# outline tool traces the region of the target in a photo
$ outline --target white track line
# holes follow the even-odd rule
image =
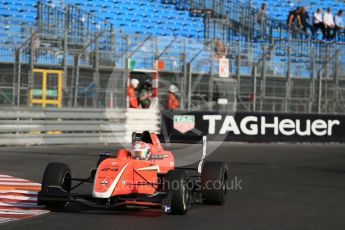
[[[28,183],[12,182],[0,182],[0,185],[10,186],[14,185],[15,186],[41,186],[41,184],[37,183]]]
[[[49,211],[46,210],[42,210],[38,209],[34,210],[24,210],[8,209],[0,209],[0,213],[3,214],[31,214],[35,215],[45,213]]]
[[[19,215],[38,215],[43,214],[49,212],[45,210],[21,210],[15,211],[11,210],[13,211],[8,210],[10,211],[4,210],[0,210],[0,215],[3,214],[10,215],[8,214]]]
[[[0,196],[11,196],[26,197],[30,197],[34,198],[38,196],[37,194],[30,194],[14,193],[0,193]]]
[[[7,195],[1,195],[0,193],[0,199],[5,199],[20,200],[24,200],[37,201],[37,197],[27,197],[23,196]]]
[[[32,203],[18,202],[0,202],[0,206],[16,207],[32,207],[34,208],[39,207],[43,207],[41,206],[37,206],[37,204],[36,203]]]
[[[0,224],[3,223],[9,222],[14,220],[18,220],[15,218],[1,218],[0,216]]]
[[[0,190],[0,194],[7,193],[15,193],[26,194],[37,195],[37,192],[32,191],[20,190]]]
[[[0,178],[14,178],[14,177],[7,175],[0,174]]]
[[[8,182],[6,181],[11,182],[31,182],[29,180],[17,178],[0,178],[0,182]]]

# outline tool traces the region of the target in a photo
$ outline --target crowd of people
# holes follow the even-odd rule
[[[290,12],[287,21],[289,28],[295,30],[302,30],[306,34],[311,33],[312,38],[315,38],[316,33],[321,30],[323,36],[323,40],[332,40],[337,38],[337,35],[344,33],[345,27],[344,28],[343,15],[344,14],[343,10],[339,10],[335,16],[333,15],[331,7],[330,9],[329,7],[325,13],[323,13],[321,8],[318,8],[315,13],[311,17],[308,13],[306,7],[296,7],[298,8]]]
[[[304,7],[299,7],[289,12],[287,20],[287,24],[290,31],[294,36],[301,34],[307,37],[312,37],[314,40],[319,30],[322,32],[322,39],[326,41],[337,39],[342,35],[345,35],[345,27],[343,18],[344,14],[344,10],[339,10],[334,16],[331,8],[328,8],[325,13],[320,7],[311,15],[307,12],[307,7],[303,6]],[[267,8],[267,4],[265,2],[256,16],[256,21],[258,25],[260,25],[261,30],[265,30],[265,25],[268,18]]]
[[[130,108],[134,108],[139,109],[137,108],[147,109],[151,107],[152,103],[152,83],[150,79],[147,79],[139,88],[140,82],[138,79],[134,78],[130,80],[130,84],[128,88],[129,106]],[[166,100],[165,109],[171,110],[175,110],[179,108],[180,104],[177,96],[178,88],[174,85],[170,85]]]

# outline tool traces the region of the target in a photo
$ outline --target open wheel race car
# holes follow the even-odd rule
[[[229,177],[226,162],[203,162],[206,155],[206,137],[203,137],[203,147],[201,159],[197,168],[175,167],[173,154],[169,151],[164,150],[157,135],[147,131],[132,134],[132,149],[120,149],[115,158],[110,152],[101,153],[96,168],[91,170],[90,176],[85,179],[73,178],[69,165],[62,163],[49,163],[44,172],[42,183],[42,189],[38,194],[38,204],[47,206],[49,208],[63,208],[68,202],[76,202],[93,208],[111,208],[133,206],[142,206],[152,208],[159,208],[165,213],[183,215],[188,212],[192,203],[199,203],[223,205],[226,201]],[[71,192],[83,183],[93,183],[92,194],[87,196]],[[72,182],[77,182],[74,186]]]

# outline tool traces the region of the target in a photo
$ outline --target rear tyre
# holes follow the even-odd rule
[[[72,176],[71,171],[68,165],[67,164],[59,163],[49,163],[45,170],[42,181],[42,191],[45,192],[48,187],[51,186],[58,186],[60,187],[67,192],[71,192],[71,180]],[[44,202],[43,204],[48,207],[51,208],[62,208],[65,206],[66,202],[57,202],[53,201],[55,202]]]
[[[191,204],[191,192],[188,186],[189,177],[188,176],[185,170],[173,170],[169,171],[167,175],[168,185],[169,192],[171,196],[171,208],[170,213],[174,215],[183,215],[187,214],[190,208]]]
[[[228,174],[228,170],[227,166],[225,162],[205,162],[202,170],[201,179],[201,184],[203,201],[207,204],[222,205],[226,202],[227,198],[228,180],[229,176]]]

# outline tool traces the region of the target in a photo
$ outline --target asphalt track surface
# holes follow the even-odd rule
[[[85,209],[79,206],[71,207],[64,212],[55,212],[25,220],[0,225],[0,230],[13,229],[38,230],[42,229],[57,230],[80,229],[168,229],[275,229],[345,229],[345,145],[293,144],[223,144],[208,159],[213,160],[227,161],[233,178],[237,178],[240,186],[230,192],[227,204],[223,206],[215,206],[197,205],[185,216],[162,215],[159,210],[140,210],[118,211],[95,210]],[[65,146],[0,148],[0,171],[3,173],[40,182],[44,168],[48,162],[55,161],[68,162],[71,167],[73,176],[87,177],[90,168],[94,167],[99,151],[114,150],[116,146],[85,146]]]

